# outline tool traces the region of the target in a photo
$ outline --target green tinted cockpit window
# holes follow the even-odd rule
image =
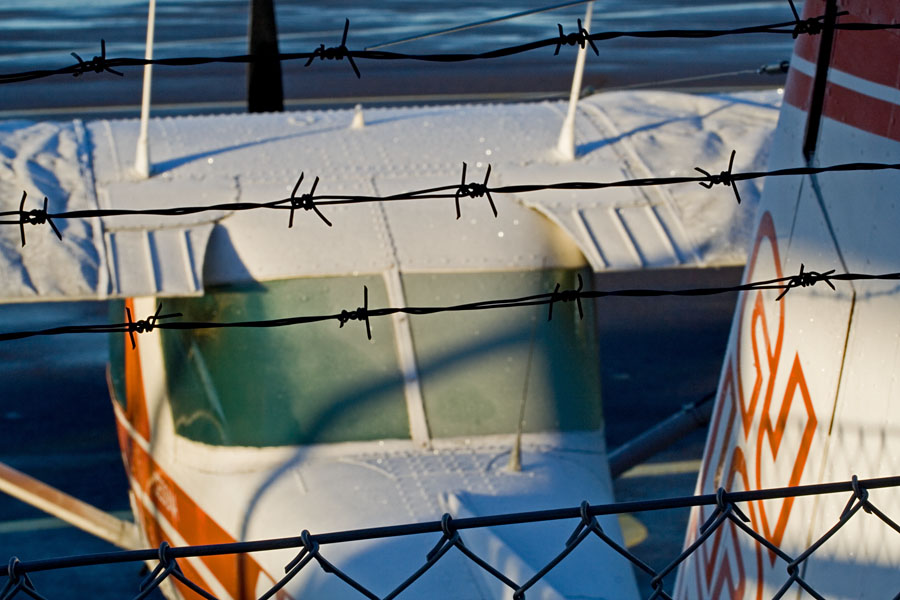
[[[168,389],[177,433],[193,440],[219,445],[272,446],[409,437],[409,426],[390,318],[371,319],[373,339],[367,341],[364,324],[352,322],[340,329],[335,321],[271,328],[237,328],[198,330],[161,330]],[[308,278],[209,289],[204,297],[163,300],[166,313],[181,312],[183,321],[249,321],[294,316],[338,313],[353,298],[361,305],[363,285],[368,286],[370,306],[388,306],[383,280],[377,276]]]
[[[161,329],[167,380],[176,432],[190,439],[218,445],[271,446],[409,437],[409,428],[391,318],[372,318],[373,341],[366,340],[363,324],[354,322],[340,329],[334,321],[278,328],[187,330]],[[579,320],[575,302],[554,304],[552,321],[547,321],[547,306],[417,316],[409,319],[429,432],[435,438],[515,432],[518,424],[526,378],[528,387],[523,431],[596,430],[602,426],[594,304],[584,301],[585,320]],[[378,276],[299,279],[213,288],[202,298],[164,300],[165,312],[183,312],[182,321],[246,321],[299,315],[335,314],[361,295],[362,285],[369,286],[369,307],[389,306],[382,278]],[[409,306],[446,305],[479,299],[524,296],[551,289],[559,281],[563,290],[577,287],[576,270],[553,270],[525,272],[433,274],[403,274],[402,281]],[[117,359],[113,357],[114,384]]]
[[[575,302],[554,304],[552,321],[548,321],[548,306],[436,314],[410,319],[429,428],[433,437],[450,437],[516,432],[525,388],[529,352],[533,350],[524,415],[524,431],[595,430],[602,426],[599,380],[599,364],[593,302],[582,301],[586,318],[580,320]],[[550,269],[543,271],[487,273],[429,274],[405,274],[402,281],[409,305],[450,305],[479,299],[520,297],[551,290],[558,281],[563,289],[574,289],[577,285],[575,270]],[[590,273],[582,274],[589,281]]]

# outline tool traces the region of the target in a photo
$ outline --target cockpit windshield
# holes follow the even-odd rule
[[[341,328],[333,321],[284,327],[251,329],[160,330],[170,403],[177,433],[193,440],[220,446],[272,446],[410,438],[403,368],[398,357],[394,318],[372,318],[372,341],[367,340],[363,324],[353,322]],[[579,321],[576,303],[556,303],[549,323],[546,306],[472,312],[452,312],[409,318],[416,366],[430,436],[438,438],[515,432],[524,413],[524,431],[595,430],[602,424],[594,315],[591,302],[584,302],[585,318]],[[167,312],[180,312],[189,321],[234,321],[261,320],[306,314],[333,314],[359,305],[364,284],[368,289],[370,307],[390,306],[384,281],[380,275],[347,277],[305,278],[210,288],[203,297],[163,300]],[[409,306],[448,305],[481,299],[522,296],[553,288],[557,280],[565,290],[575,286],[575,269],[492,273],[403,274],[402,285]]]
[[[390,319],[372,319],[372,340],[348,325],[340,330],[334,321],[286,327],[187,331],[165,329],[162,334],[168,388],[177,432],[189,438],[215,444],[250,446],[271,446],[409,437],[402,382]],[[363,285],[368,286],[370,306],[388,305],[380,276],[352,278],[300,279],[217,288],[200,298],[166,300],[166,307],[183,314],[185,320],[212,321],[264,320],[301,314],[328,314],[340,311],[342,304],[361,295]]]

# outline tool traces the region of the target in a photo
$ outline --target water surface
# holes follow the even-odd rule
[[[569,88],[575,49],[565,47],[558,57],[548,48],[515,57],[453,65],[438,65],[427,63],[358,61],[364,77],[357,80],[347,62],[316,62],[306,69],[300,61],[284,63],[284,87],[288,105],[323,105],[382,102],[391,98],[417,102],[437,96],[451,99],[565,92]],[[0,4],[0,73],[72,65],[71,51],[88,59],[99,53],[99,39],[106,39],[109,56],[143,57],[147,15],[147,2],[135,0],[97,0],[87,3],[64,0],[32,0],[25,4]],[[421,1],[385,0],[380,3],[325,0],[276,0],[276,10],[281,52],[301,52],[339,44],[345,18],[351,21],[348,47],[356,49],[421,33],[543,6],[542,2],[509,3],[498,0]],[[791,36],[753,35],[705,40],[653,40],[623,39],[600,43],[601,56],[589,58],[584,85],[599,90],[687,77],[749,70],[790,57]],[[789,5],[784,1],[643,0],[639,3],[616,0],[596,1],[592,31],[679,28],[727,28],[791,20]],[[157,4],[156,57],[244,54],[247,50],[248,0],[160,0]],[[95,115],[88,107],[124,107],[116,115],[136,116],[141,93],[141,69],[131,68],[123,79],[107,74],[80,77],[59,76],[38,81],[0,86],[0,116],[47,114],[46,109],[82,109],[83,115]],[[154,71],[153,100],[158,109],[178,105],[181,112],[243,110],[245,95],[245,65],[215,65],[189,68],[159,67]],[[558,22],[569,32],[585,11],[582,5],[390,48],[402,52],[476,52],[556,36]],[[698,86],[702,87],[778,85],[777,79],[745,73],[690,83],[668,83],[668,87]]]

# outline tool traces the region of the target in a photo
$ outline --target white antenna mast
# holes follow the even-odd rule
[[[148,126],[150,107],[152,72],[152,65],[147,64],[144,68],[142,101],[141,106],[140,131],[137,143],[135,162],[135,170],[140,178],[148,178],[151,172],[150,165],[148,131]],[[149,0],[148,20],[145,53],[145,60],[152,60],[153,54],[155,15],[155,8],[156,0]]]
[[[563,123],[557,145],[557,151],[564,160],[574,160],[575,155],[574,127],[577,104],[579,99],[587,50],[587,43],[578,49],[567,114]],[[583,30],[590,32],[591,20],[594,2],[589,2],[587,6],[583,23]]]

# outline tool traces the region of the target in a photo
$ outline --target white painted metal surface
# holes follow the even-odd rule
[[[500,435],[432,440],[426,449],[413,439],[261,448],[211,445],[195,442],[176,434],[166,388],[161,336],[156,330],[138,338],[143,385],[151,427],[149,440],[129,423],[123,409],[115,404],[120,430],[130,437],[125,445],[139,517],[150,514],[173,545],[190,544],[204,522],[209,539],[252,540],[298,535],[304,528],[316,533],[438,519],[446,512],[457,518],[577,505],[586,498],[597,504],[613,500],[602,431],[523,434],[522,472],[510,472],[506,467],[514,435]],[[601,543],[587,543],[546,576],[528,595],[540,598],[637,598],[637,590],[628,562]],[[576,522],[564,521],[465,532],[465,544],[516,580],[525,581],[562,549]],[[321,554],[370,588],[384,595],[419,567],[439,536],[426,535],[321,547]],[[407,592],[412,595],[433,598],[509,598],[512,592],[453,550]],[[312,564],[286,587],[291,597],[355,598],[358,593]],[[261,591],[270,587],[296,552],[289,550],[254,554],[262,570],[250,585]],[[219,569],[215,576],[203,559],[187,560],[217,598],[230,598]],[[605,531],[622,544],[620,528],[614,516],[599,518]],[[133,307],[141,314],[152,308],[153,298],[136,298]],[[139,455],[153,456],[146,465]]]
[[[824,284],[792,290],[778,303],[773,292],[744,293],[738,303],[697,489],[698,493],[761,488],[898,475],[900,450],[897,364],[900,360],[900,296],[894,282],[838,282],[834,292]],[[744,275],[748,281],[812,271],[887,273],[900,271],[900,246],[896,232],[900,222],[895,190],[900,182],[897,172],[861,172],[768,181],[756,220],[756,236]],[[900,162],[900,136],[895,124],[900,68],[900,39],[893,31],[869,35],[837,32],[831,57],[821,128],[810,163],[815,166],[861,161]],[[862,511],[807,560],[801,575],[818,593],[829,598],[881,598],[896,595],[896,575],[900,560],[900,535]],[[770,598],[787,579],[786,563],[731,527],[724,527],[686,562],[678,575],[677,596],[695,598]],[[795,558],[836,523],[848,499],[844,494],[750,503],[742,507],[754,529]],[[805,38],[796,47],[772,154],[771,169],[802,164],[819,39]],[[893,1],[838,2],[851,20],[891,23],[900,19],[900,7]],[[900,517],[900,499],[895,488],[871,492],[871,502],[893,519]],[[686,543],[694,540],[710,509],[692,512]],[[824,0],[805,3],[805,18],[824,13]],[[796,586],[787,597],[804,595]]]
[[[656,92],[616,93],[593,96],[579,103],[576,136],[577,160],[560,165],[553,155],[563,103],[545,103],[368,109],[366,128],[350,129],[353,110],[150,120],[149,134],[154,140],[154,178],[135,182],[131,170],[138,131],[134,120],[21,126],[0,133],[14,159],[3,159],[10,176],[0,183],[4,198],[16,202],[25,188],[31,198],[48,194],[51,212],[90,207],[157,207],[267,201],[287,197],[301,172],[306,173],[301,195],[319,175],[317,194],[387,194],[458,182],[463,162],[468,162],[468,181],[481,181],[488,165],[492,165],[491,185],[691,174],[694,165],[713,171],[725,165],[732,147],[738,149],[737,169],[762,168],[780,97],[774,92],[711,96],[695,96]],[[207,213],[190,217],[114,217],[61,223],[62,244],[41,227],[27,227],[28,245],[20,249],[16,227],[0,229],[0,299],[11,300],[117,297],[153,292],[163,295],[196,295],[212,283],[382,271],[393,264],[373,205],[321,208],[335,226],[330,229],[310,212],[299,211],[293,229],[287,229],[287,212]],[[553,229],[540,212],[562,227],[559,238],[571,237],[595,270],[665,266],[741,264],[750,227],[748,217],[760,184],[748,183],[741,188],[746,204],[738,210],[728,189],[703,190],[699,186],[495,196],[500,214],[495,220],[485,198],[462,199],[462,219],[456,221],[453,199],[384,204],[401,271],[512,269],[539,267],[550,249],[531,243]],[[29,161],[50,165],[53,180],[38,178],[24,166]],[[125,250],[120,242],[133,234],[144,239],[145,251]],[[568,253],[551,252],[562,266],[581,260]],[[177,277],[168,275],[171,265],[186,264]],[[181,228],[180,236],[155,232]]]

